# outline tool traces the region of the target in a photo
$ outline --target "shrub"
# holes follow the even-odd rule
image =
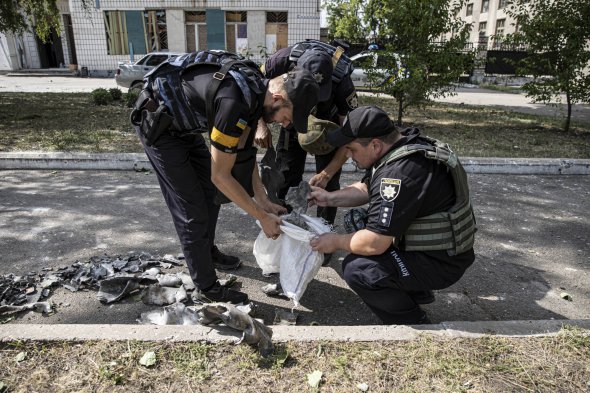
[[[91,101],[96,105],[106,105],[110,104],[113,100],[113,98],[109,92],[109,91],[103,88],[99,88],[94,90],[91,92]]]
[[[115,100],[120,100],[122,97],[122,91],[118,88],[110,88],[109,91],[110,94],[114,101]]]
[[[139,95],[139,91],[138,91],[134,89],[131,89],[126,93],[125,98],[125,102],[127,107],[133,107]]]

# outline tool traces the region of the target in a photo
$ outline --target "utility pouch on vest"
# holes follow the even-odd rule
[[[131,123],[139,128],[149,146],[153,145],[161,135],[161,134],[169,128],[173,121],[173,117],[168,114],[165,105],[159,105],[152,97],[150,93],[145,90],[143,90],[138,98],[130,115],[130,119]]]
[[[139,128],[146,140],[148,145],[151,146],[156,142],[163,132],[169,129],[173,122],[174,118],[168,114],[164,105],[160,105],[156,111],[152,112],[146,109],[141,111],[141,123]]]
[[[231,172],[232,176],[247,192],[249,196],[254,197],[254,191],[252,185],[252,176],[256,162],[256,157],[257,149],[254,147],[250,147],[242,150],[238,150],[235,162]],[[232,202],[231,200],[224,195],[221,191],[217,190],[217,193],[214,199],[215,204],[224,204]]]

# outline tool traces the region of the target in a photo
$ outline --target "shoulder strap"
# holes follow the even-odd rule
[[[214,119],[214,99],[220,85],[225,78],[228,72],[233,65],[239,63],[239,60],[232,60],[222,65],[219,71],[213,74],[213,76],[207,87],[205,98],[206,110],[206,114],[208,122],[208,129],[210,135],[213,129]]]
[[[354,69],[352,62],[349,57],[344,54],[344,49],[341,47],[336,47],[320,41],[311,39],[307,39],[307,40],[294,45],[289,56],[289,60],[293,62],[297,62],[297,60],[306,50],[314,48],[319,48],[327,52],[332,58],[333,71],[332,76],[333,82],[340,83],[343,78],[351,74]]]
[[[258,86],[253,86],[249,81],[257,76],[252,72],[250,73],[246,71],[252,69],[240,59],[229,61],[223,64],[219,71],[215,73],[207,86],[207,89],[205,97],[206,108],[206,112],[209,136],[212,131],[214,123],[214,102],[215,96],[222,82],[226,77],[228,73],[231,73],[243,92],[246,98],[247,103],[249,106],[256,105],[253,99],[245,93],[249,93],[249,88],[252,87],[254,92],[259,94],[261,91]],[[255,132],[251,131],[246,142],[246,147],[251,146],[254,138]],[[230,69],[236,65],[244,66],[235,73]],[[245,81],[241,81],[240,78],[244,73],[245,77]]]
[[[373,174],[379,169],[389,163],[415,153],[418,152],[426,152],[434,150],[436,147],[432,146],[418,144],[413,144],[409,145],[404,145],[400,147],[389,152],[384,156],[373,166],[372,173]]]

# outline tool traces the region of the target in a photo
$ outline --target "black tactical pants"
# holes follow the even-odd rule
[[[288,130],[281,128],[277,145],[277,160],[278,166],[285,178],[285,184],[278,192],[278,197],[283,200],[290,187],[297,187],[302,180],[305,169],[305,164],[307,153],[300,145],[297,138],[297,132],[294,130]],[[326,155],[315,155],[316,167],[316,173],[320,172],[327,167],[335,155],[336,150]],[[324,218],[328,223],[333,223],[336,215],[337,207],[317,207],[317,216]],[[325,189],[328,191],[334,191],[340,189],[339,179],[342,171],[339,169],[329,181]],[[285,148],[285,140],[288,136],[288,144]]]
[[[182,248],[192,280],[199,289],[206,289],[210,287],[216,282],[217,278],[211,257],[210,251],[214,243],[216,225],[220,206],[212,203],[217,191],[211,180],[211,155],[201,134],[178,137],[165,133],[159,138],[153,146],[147,146],[141,132],[137,132],[157,176],[163,196],[171,214]]]
[[[346,282],[385,324],[416,324],[420,323],[425,313],[407,292],[412,291],[420,291],[446,288],[456,282],[463,274],[466,268],[444,264],[419,252],[404,252],[391,247],[384,254],[373,256],[363,256],[355,254],[350,254],[342,261],[343,275]]]

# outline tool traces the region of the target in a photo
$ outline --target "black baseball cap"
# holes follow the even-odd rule
[[[361,138],[376,138],[387,135],[397,130],[394,124],[391,120],[386,112],[375,106],[363,106],[352,110],[347,116],[342,127],[327,133],[326,140],[331,146],[339,147],[351,142],[356,139]]]
[[[332,90],[332,77],[333,69],[332,58],[328,53],[320,49],[312,48],[307,50],[301,55],[297,61],[297,66],[310,71],[320,86],[319,97],[319,102],[327,101],[330,97]]]
[[[284,85],[289,99],[293,106],[293,126],[298,133],[307,133],[308,118],[312,110],[318,103],[318,98],[319,86],[316,80],[310,72],[297,67],[283,75]]]

